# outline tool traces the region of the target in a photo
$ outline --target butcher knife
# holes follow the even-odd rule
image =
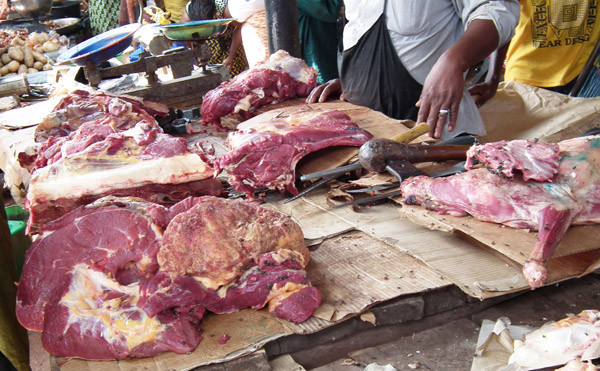
[[[393,191],[379,194],[340,204],[333,206],[332,209],[342,208],[347,206],[362,205],[369,204],[383,199],[395,197],[401,195],[401,190],[398,189]],[[449,168],[427,174],[421,174],[431,177],[443,177],[464,172],[465,161],[462,161]],[[388,184],[355,190],[347,190],[346,193],[369,193],[382,190],[400,187],[401,181]]]

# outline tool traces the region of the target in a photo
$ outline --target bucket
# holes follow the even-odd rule
[[[17,272],[19,279],[25,259],[26,250],[31,246],[31,238],[25,234],[25,231],[29,214],[25,209],[15,205],[4,208],[7,216],[9,229],[11,234],[11,241]]]

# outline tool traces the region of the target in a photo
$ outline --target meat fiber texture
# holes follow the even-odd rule
[[[164,134],[153,115],[165,115],[168,111],[166,106],[132,97],[75,91],[61,100],[51,115],[38,126],[35,140],[42,141],[34,155],[18,154],[22,164],[30,168],[33,175],[28,190],[26,204],[30,211],[28,234],[37,233],[40,226],[81,205],[86,204],[107,195],[140,197],[153,202],[171,205],[189,196],[220,195],[223,189],[221,183],[212,177],[212,158],[198,146],[189,147],[184,139]]]
[[[559,158],[559,146],[554,143],[541,143],[536,141],[524,140],[514,140],[512,141],[502,141],[480,145],[475,145],[471,147],[467,153],[467,161],[465,165],[466,170],[470,170],[474,168],[476,163],[484,164],[491,172],[510,178],[515,177],[515,170],[519,171],[522,175],[523,180],[547,181],[551,181],[558,171]]]
[[[160,103],[145,101],[138,97],[123,95],[113,95],[97,91],[92,93],[84,90],[77,90],[68,94],[58,103],[49,116],[45,117],[41,123],[36,127],[35,136],[35,142],[43,142],[52,137],[63,137],[76,130],[83,123],[103,118],[110,117],[115,120],[114,127],[118,129],[126,130],[138,121],[154,121],[153,116],[165,117],[168,113],[168,107]]]
[[[42,344],[52,355],[97,360],[149,357],[167,351],[186,353],[196,348],[202,337],[201,321],[206,309],[219,314],[247,308],[260,309],[267,305],[274,316],[296,322],[302,322],[309,318],[320,303],[320,294],[309,282],[304,268],[309,256],[300,227],[285,215],[247,202],[206,196],[198,198],[190,197],[169,208],[139,199],[108,197],[78,208],[46,226],[46,232],[36,238],[28,251],[17,293],[17,316],[21,324],[30,330],[42,331]],[[220,286],[208,287],[219,281]]]
[[[292,113],[285,117],[262,119],[260,115],[239,125],[237,131],[229,133],[227,141],[230,151],[215,160],[215,173],[226,170],[230,186],[252,198],[256,189],[261,187],[297,195],[298,191],[295,186],[295,168],[299,160],[311,152],[334,146],[360,146],[369,140],[372,136],[352,122],[349,116],[337,110],[325,111],[300,111]]]
[[[256,108],[269,104],[274,104],[295,98],[308,96],[317,83],[317,71],[306,64],[303,60],[290,56],[288,52],[281,50],[272,54],[269,59],[238,75],[230,81],[223,82],[216,88],[206,93],[202,100],[201,113],[203,124],[213,124],[222,129],[220,122],[221,118],[230,114],[241,114],[247,119],[253,116]]]
[[[508,362],[525,370],[538,369],[562,365],[573,360],[590,360],[597,357],[598,346],[600,345],[600,312],[596,310],[584,310],[577,315],[568,317],[556,322],[551,322],[526,335],[524,341],[515,341],[515,349]],[[586,369],[586,364],[581,364],[580,370]]]
[[[525,181],[521,175],[517,175],[512,179],[491,172],[483,168],[472,169],[464,173],[445,178],[432,178],[421,176],[408,179],[401,186],[403,202],[410,204],[419,204],[438,213],[459,216],[470,215],[480,220],[502,224],[515,228],[524,228],[538,231],[537,239],[530,256],[523,268],[524,277],[532,289],[540,287],[547,281],[546,264],[571,224],[594,224],[600,222],[600,136],[590,136],[558,142],[559,159],[555,165],[548,164],[548,156],[540,159],[541,164],[535,163],[534,153],[553,153],[546,144],[536,143],[530,146],[518,146],[490,144],[489,148],[519,148],[518,152],[497,156],[507,158],[514,155],[519,163],[532,162],[528,169],[557,169],[555,175],[547,182]]]
[[[139,121],[131,128],[125,131],[114,131],[110,125],[102,125],[97,122],[84,123],[56,148],[57,152],[48,160],[48,164],[36,170],[32,175],[26,198],[26,205],[30,212],[28,227],[28,234],[36,233],[45,222],[52,220],[77,207],[107,195],[126,196],[134,196],[167,205],[176,203],[189,196],[220,195],[223,190],[222,183],[213,177],[213,171],[208,156],[197,147],[189,147],[185,139],[164,134],[154,122]],[[112,121],[108,118],[103,120]]]

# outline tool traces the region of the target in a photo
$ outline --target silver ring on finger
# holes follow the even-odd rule
[[[438,116],[442,116],[446,115],[452,111],[449,109],[440,109],[439,112]]]

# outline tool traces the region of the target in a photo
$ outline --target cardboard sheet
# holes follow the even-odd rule
[[[495,96],[479,109],[488,134],[484,137],[480,138],[481,142],[491,142],[500,140],[525,139],[532,139],[537,138],[544,141],[555,142],[565,139],[574,137],[590,129],[600,127],[600,98],[578,98],[565,95],[515,82],[501,82]]]
[[[519,230],[477,220],[471,217],[455,217],[447,215],[441,215],[418,206],[402,205],[398,212],[409,220],[426,227],[451,233],[496,256],[507,264],[519,270],[519,275],[505,277],[489,275],[487,279],[479,280],[478,284],[483,291],[504,291],[511,292],[516,289],[528,287],[520,272],[534,245],[537,233],[535,231]],[[549,278],[548,283],[556,282],[588,273],[600,267],[600,225],[592,226],[575,226],[570,228],[548,263]]]
[[[15,130],[33,126],[36,126],[42,118],[51,112],[59,102],[63,96],[55,96],[43,101],[19,108],[12,109],[4,112],[0,115],[0,128],[4,129]]]
[[[350,230],[359,230],[423,262],[429,267],[437,271],[444,279],[455,284],[470,296],[481,299],[493,297],[528,288],[518,264],[506,264],[506,258],[496,256],[488,251],[445,230],[432,230],[430,225],[422,226],[404,217],[399,212],[401,205],[389,203],[368,208],[352,208],[331,209],[332,203],[326,196],[326,190],[321,189],[291,203],[277,202],[268,205],[293,217],[302,227],[309,241],[319,242],[338,235],[343,236]]]

